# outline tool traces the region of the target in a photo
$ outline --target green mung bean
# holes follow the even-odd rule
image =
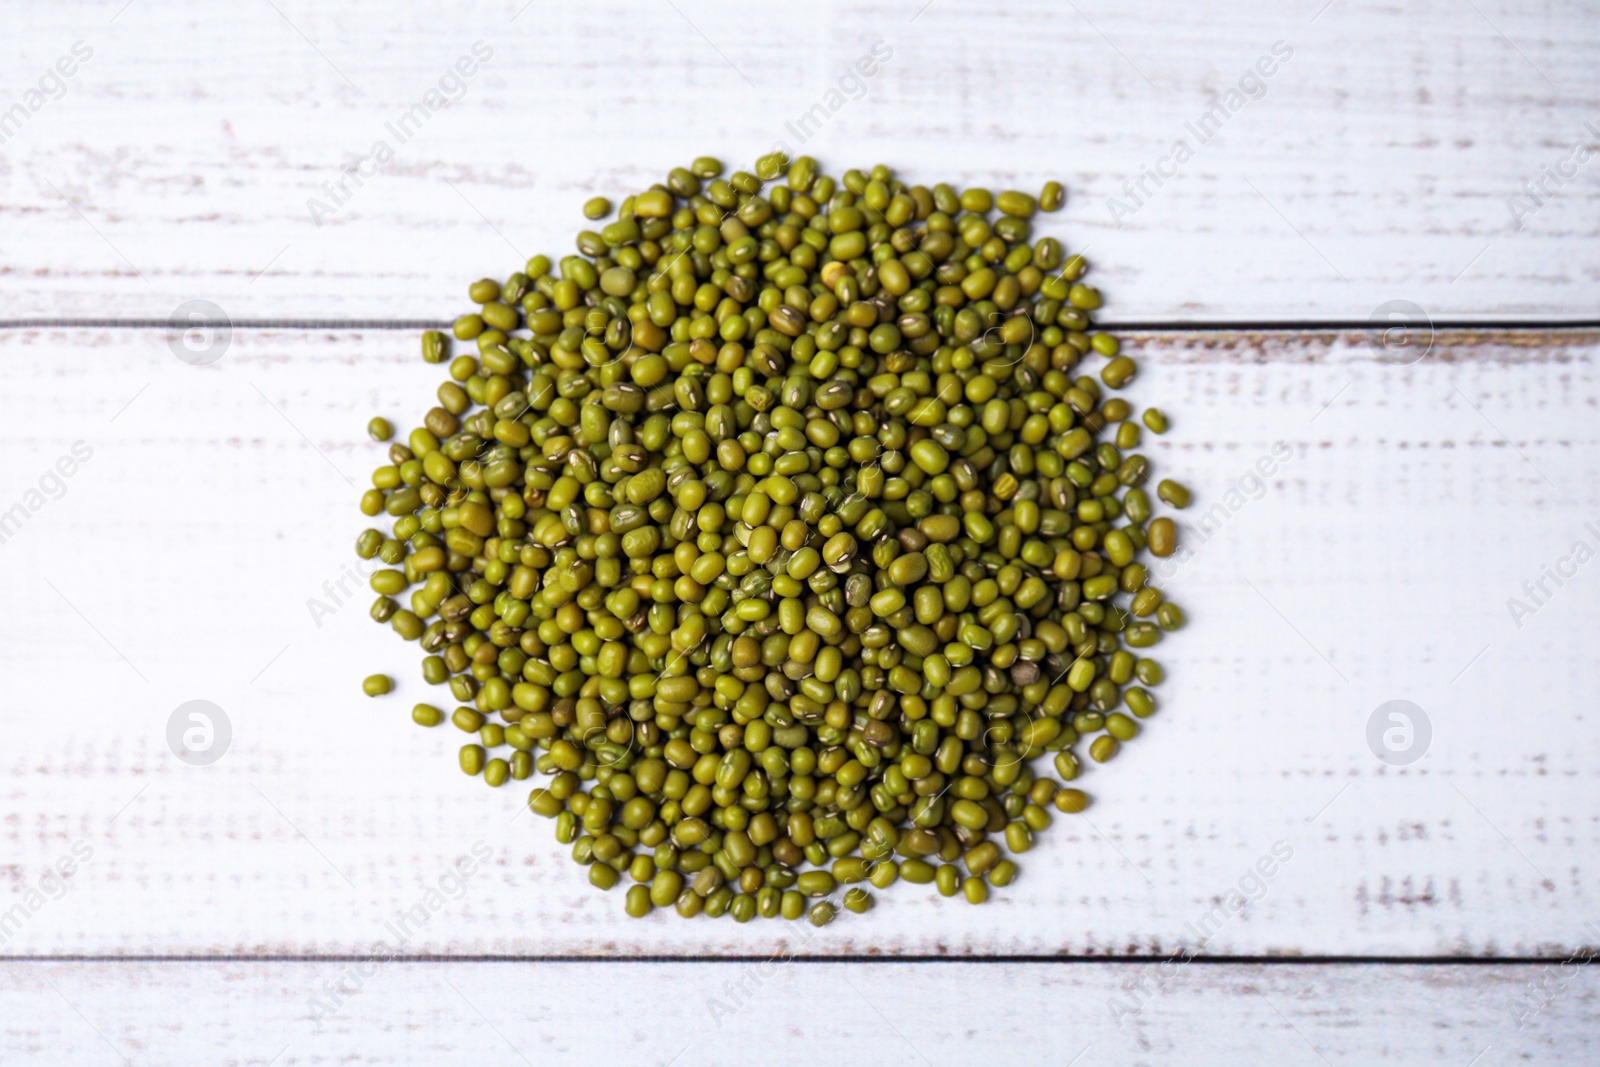
[[[1169,479],[1165,479],[1158,483],[1157,492],[1159,499],[1177,508],[1185,508],[1189,505],[1191,497],[1189,491],[1179,483]]]
[[[1089,806],[1089,798],[1083,791],[1073,788],[1068,788],[1060,791],[1055,795],[1053,802],[1056,808],[1063,813],[1075,814],[1084,810]]]
[[[1175,551],[1176,524],[1152,513],[1139,426],[1163,433],[1166,416],[1116,395],[1139,371],[1116,339],[1093,325],[1104,299],[1057,237],[1031,235],[1035,215],[1062,207],[1060,182],[1029,192],[905,185],[883,166],[826,176],[813,159],[772,153],[733,173],[706,156],[621,200],[612,222],[577,236],[577,252],[468,286],[474,308],[454,321],[455,359],[442,331],[423,333],[422,357],[449,372],[415,427],[392,446],[359,504],[364,515],[391,517],[391,531],[363,530],[356,554],[387,565],[371,574],[373,616],[421,645],[424,681],[450,686],[462,771],[494,786],[542,775],[527,799],[603,891],[628,876],[625,912],[828,921],[902,880],[977,903],[1018,876],[1015,862],[1059,812],[1084,811],[1089,797],[1034,770],[1044,757],[1067,783],[1136,735],[1162,671],[1137,653],[1183,625],[1183,613],[1149,585],[1148,558]],[[1153,495],[1185,507],[1188,491],[1164,479]],[[613,213],[607,197],[590,198],[583,214],[596,223]],[[435,726],[445,713],[417,704],[413,720]],[[374,418],[371,436],[388,441],[394,428]]]
[[[1162,517],[1151,521],[1146,535],[1148,547],[1152,554],[1158,557],[1168,557],[1174,552],[1176,544],[1176,526],[1170,518]]]
[[[654,907],[649,886],[637,884],[628,889],[625,896],[625,911],[628,916],[635,918],[641,918],[649,914]]]
[[[430,363],[441,363],[447,354],[447,347],[444,336],[439,330],[427,330],[421,336],[421,354],[424,361]]]

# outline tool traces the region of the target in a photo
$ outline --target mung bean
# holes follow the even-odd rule
[[[1037,193],[905,185],[883,166],[826,176],[813,159],[772,153],[733,173],[708,156],[621,200],[612,223],[578,235],[576,255],[532,258],[503,282],[480,278],[449,333],[466,346],[452,358],[443,331],[423,332],[422,357],[449,372],[415,428],[392,444],[359,506],[392,526],[360,533],[356,554],[386,565],[370,574],[374,617],[422,646],[423,678],[455,696],[460,769],[492,786],[542,775],[527,799],[605,891],[627,874],[626,914],[830,920],[871,909],[871,893],[904,881],[979,904],[1018,876],[1015,861],[1059,812],[1084,811],[1088,795],[1035,772],[1042,758],[1068,783],[1136,737],[1162,670],[1136,653],[1184,624],[1183,612],[1149,585],[1148,559],[1175,552],[1176,524],[1152,513],[1139,426],[1165,433],[1166,415],[1116,395],[1139,371],[1115,337],[1093,326],[1103,298],[1058,238],[1029,236],[1036,213],[1060,210],[1066,193],[1052,180]],[[1153,496],[1181,509],[1190,493],[1167,478]],[[597,195],[582,206],[591,222],[613,215],[611,200]],[[433,727],[445,713],[419,703],[412,720]],[[387,442],[395,428],[375,417],[369,434]],[[374,675],[363,690],[388,692],[388,678]]]

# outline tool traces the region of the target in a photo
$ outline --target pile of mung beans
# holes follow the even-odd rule
[[[812,159],[768,156],[729,176],[709,157],[620,202],[612,222],[577,235],[577,253],[469,286],[477,310],[443,332],[422,335],[422,359],[448,369],[434,405],[374,473],[361,510],[393,524],[358,536],[357,554],[388,565],[372,573],[373,617],[422,647],[422,678],[453,696],[461,770],[495,787],[540,776],[528,800],[601,891],[627,880],[626,913],[830,919],[872,907],[870,892],[903,880],[978,904],[1019,876],[1015,862],[1058,813],[1083,811],[1079,752],[1104,763],[1138,735],[1163,671],[1146,653],[1185,617],[1151,585],[1141,556],[1174,553],[1174,521],[1153,516],[1141,432],[1165,433],[1167,417],[1114,395],[1138,369],[1091,320],[1102,299],[1055,237],[1033,237],[1034,214],[1062,206],[1062,186],[1050,181],[1038,194],[904,185],[882,166],[828,178]],[[439,707],[418,703],[411,717],[429,728],[448,717]],[[1182,509],[1188,490],[1164,480],[1154,495]],[[598,197],[583,208],[591,221],[610,217],[612,204]],[[363,686],[374,697],[391,686],[380,674]],[[393,430],[379,417],[368,432],[386,442]]]

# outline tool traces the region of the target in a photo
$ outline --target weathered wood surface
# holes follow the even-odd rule
[[[869,1055],[878,1063],[945,1063],[1005,1050],[1059,1064],[1301,1062],[1576,1063],[1593,1059],[1595,1002],[1583,946],[1594,947],[1600,748],[1592,714],[1600,502],[1596,332],[1536,328],[1594,318],[1600,259],[1595,7],[1319,0],[1270,11],[1208,0],[1168,12],[1095,3],[866,2],[790,17],[736,3],[455,4],[447,14],[373,2],[228,7],[115,1],[23,6],[7,14],[0,136],[0,396],[0,711],[0,1060],[159,1063],[745,1062],[758,1041],[782,1040],[770,1063]],[[463,311],[466,281],[569,248],[586,197],[623,195],[702,151],[744,166],[780,141],[837,169],[885,160],[910,180],[1069,188],[1068,208],[1040,224],[1093,261],[1113,323],[1360,323],[1399,300],[1432,348],[1417,364],[1355,332],[1142,333],[1131,340],[1148,362],[1138,391],[1176,416],[1153,458],[1197,491],[1184,536],[1196,553],[1165,580],[1194,623],[1158,650],[1169,671],[1162,710],[1123,756],[1085,776],[1097,806],[1045,833],[1015,886],[976,910],[900,887],[865,921],[846,915],[828,928],[623,920],[619,898],[589,889],[515,788],[491,793],[454,770],[455,737],[410,726],[405,709],[424,695],[412,656],[351,596],[356,492],[378,455],[360,431],[370,413],[412,418],[433,386],[410,330],[239,330],[214,368],[179,363],[159,328],[183,301],[214,300],[236,322],[435,322]],[[569,963],[369,962],[394,951],[407,956],[1134,955],[1151,963]],[[214,765],[186,766],[168,748],[169,720],[193,698],[221,706],[233,739]],[[1374,710],[1398,698],[1424,709],[1432,736],[1416,763],[1386,766],[1368,745]],[[1544,957],[1548,964],[1162,964],[1188,954]],[[1431,332],[1429,322],[1527,322],[1526,333]],[[359,678],[382,668],[403,684],[382,702],[357,696]],[[734,1015],[728,981],[761,987]],[[840,83],[882,41],[872,76]],[[270,958],[107,962],[105,956]],[[1272,71],[1228,98],[1265,56]]]
[[[0,968],[0,1040],[11,1064],[207,1063],[261,1067],[327,1067],[352,1063],[441,1065],[586,1063],[744,1065],[753,1059],[779,1066],[868,1059],[887,1066],[971,1063],[1001,1055],[1018,1062],[1095,1067],[1111,1065],[1354,1064],[1568,1064],[1593,1062],[1599,1004],[1593,975],[1577,960],[1546,965],[1433,966],[1188,964],[923,965],[756,962],[741,964],[607,964],[381,963],[357,961],[23,965]]]
[[[1363,321],[1388,300],[1411,300],[1439,320],[1593,318],[1600,271],[1600,193],[1587,152],[1600,148],[1596,6],[1339,0],[1264,7],[1207,0],[1162,13],[1102,3],[876,0],[797,18],[733,2],[555,5],[476,0],[439,12],[365,0],[333,7],[283,0],[218,13],[202,3],[103,2],[18,6],[6,19],[9,79],[0,108],[23,108],[0,133],[0,223],[7,237],[0,319],[166,318],[182,300],[214,299],[236,319],[439,318],[459,314],[470,278],[508,273],[532,253],[569,250],[583,200],[599,192],[616,199],[704,151],[745,167],[779,141],[837,169],[888,161],[910,179],[1036,188],[1049,177],[1068,184],[1069,206],[1044,226],[1093,260],[1114,321]]]
[[[1420,363],[1391,366],[1355,334],[1141,334],[1128,339],[1146,369],[1133,393],[1173,412],[1173,430],[1147,448],[1158,468],[1196,489],[1182,534],[1194,555],[1163,580],[1192,623],[1155,650],[1168,671],[1160,711],[1119,758],[1083,777],[1097,804],[1083,817],[1060,816],[1024,861],[1022,878],[981,909],[901,885],[865,920],[846,915],[807,944],[808,954],[1140,954],[1559,956],[1595,942],[1600,746],[1588,696],[1600,686],[1592,639],[1600,585],[1584,563],[1529,616],[1514,621],[1506,603],[1582,541],[1600,545],[1600,444],[1596,332],[1440,333]],[[374,412],[408,425],[438,376],[414,357],[411,331],[237,331],[223,359],[204,369],[178,361],[160,330],[43,329],[0,332],[8,385],[0,404],[5,509],[45,483],[41,506],[0,547],[7,730],[0,770],[0,902],[40,905],[1,923],[4,955],[366,952],[396,915],[424,906],[400,950],[412,954],[712,954],[776,952],[791,936],[773,924],[622,920],[620,894],[592,890],[515,786],[492,792],[455,769],[456,732],[411,725],[412,702],[449,700],[420,682],[414,650],[365,617],[371,594],[327,588],[353,572],[358,489],[381,452],[361,431]],[[231,747],[210,767],[184,765],[167,746],[168,720],[191,699],[215,701],[231,722]],[[1415,701],[1432,723],[1426,755],[1408,766],[1385,765],[1368,746],[1369,717],[1392,699]],[[359,679],[381,669],[400,679],[395,695],[363,698]],[[93,453],[59,484],[44,476],[80,441]],[[78,869],[59,887],[47,873],[63,857]],[[451,867],[463,855],[473,870],[458,884]]]

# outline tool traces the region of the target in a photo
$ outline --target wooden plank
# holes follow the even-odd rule
[[[584,224],[577,207],[596,192],[617,198],[703,151],[745,165],[780,141],[836,168],[889,160],[909,179],[1037,188],[1050,177],[1069,185],[1069,207],[1043,227],[1095,261],[1113,322],[1364,320],[1388,300],[1411,300],[1439,320],[1590,317],[1600,269],[1600,186],[1587,176],[1600,88],[1590,74],[1600,21],[1562,8],[1341,0],[1270,11],[1210,0],[1153,19],[1137,8],[1031,0],[997,11],[974,0],[874,1],[775,26],[766,10],[724,1],[632,6],[609,0],[549,13],[483,0],[452,6],[450,23],[372,0],[326,9],[300,1],[250,7],[225,20],[192,0],[107,11],[86,5],[30,5],[12,18],[10,67],[47,81],[35,98],[20,72],[14,98],[26,113],[1,130],[0,217],[9,245],[0,318],[167,318],[183,300],[211,298],[235,318],[447,318],[461,312],[468,280],[510,272],[533,252],[563,253]],[[464,79],[450,70],[479,40],[493,54]],[[365,174],[344,199],[323,187],[358,166]],[[887,56],[865,80],[853,72],[878,41]],[[433,113],[425,101],[443,77],[451,105]],[[59,91],[50,71],[61,56],[74,71]],[[314,220],[313,198],[337,210]],[[414,126],[390,131],[415,106]]]
[[[1599,332],[1440,333],[1421,362],[1397,367],[1352,334],[1140,334],[1127,341],[1146,367],[1133,395],[1170,411],[1174,429],[1147,449],[1159,471],[1195,488],[1182,536],[1194,555],[1161,579],[1192,621],[1156,651],[1168,672],[1160,711],[1121,757],[1084,775],[1097,805],[1043,833],[1016,884],[979,909],[900,885],[866,919],[844,916],[807,945],[816,954],[1380,954],[1561,955],[1590,943],[1600,838],[1600,735],[1585,696],[1600,687],[1591,641],[1600,585],[1584,566],[1519,621],[1506,604],[1600,526]],[[370,622],[351,575],[357,487],[380,453],[361,431],[374,412],[405,425],[425,404],[439,373],[416,359],[410,331],[238,331],[221,361],[203,368],[178,361],[157,329],[0,331],[0,357],[11,370],[0,404],[0,511],[42,503],[0,546],[8,605],[0,630],[9,729],[0,774],[0,954],[362,953],[407,911],[406,954],[716,954],[776,951],[789,936],[775,924],[621,920],[621,894],[593,891],[513,787],[491,792],[455,770],[453,730],[421,731],[408,721],[413,701],[449,702],[419,681],[413,650]],[[1366,740],[1374,710],[1395,698],[1416,702],[1431,721],[1431,747],[1407,767],[1381,763]],[[231,723],[231,747],[211,766],[187,766],[168,749],[168,724],[181,704],[212,700]],[[359,678],[381,669],[400,679],[396,694],[375,702],[359,695]],[[70,476],[49,476],[81,440]]]
[[[11,1064],[191,1062],[308,1067],[356,1062],[439,1065],[460,1063],[746,1064],[757,1047],[762,1062],[779,1065],[858,1060],[897,1065],[966,1062],[1000,1048],[1023,1062],[1073,1064],[1395,1063],[1494,1064],[1591,1062],[1599,997],[1585,965],[1400,966],[841,964],[746,963],[621,965],[418,963],[386,964],[359,960],[308,963],[30,964],[0,968],[0,1049]]]

